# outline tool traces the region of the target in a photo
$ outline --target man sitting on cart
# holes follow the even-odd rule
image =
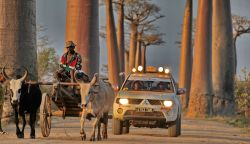
[[[67,47],[67,52],[62,55],[60,62],[60,68],[56,73],[56,77],[59,81],[64,82],[74,82],[74,74],[75,70],[77,71],[77,75],[76,75],[78,79],[82,79],[85,81],[89,80],[88,76],[81,71],[82,65],[81,66],[82,60],[80,54],[79,55],[76,51],[75,53],[75,46],[76,46],[73,41],[67,41],[65,45],[66,49]]]

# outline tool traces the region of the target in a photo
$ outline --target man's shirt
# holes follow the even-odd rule
[[[76,70],[81,70],[82,66],[81,65],[82,60],[80,54],[76,53],[76,52],[71,56],[69,57],[68,51],[67,53],[66,53],[62,55],[60,63],[60,67],[64,68],[67,70],[65,71]]]

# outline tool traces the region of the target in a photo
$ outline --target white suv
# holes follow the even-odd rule
[[[153,67],[149,67],[144,71],[142,67],[139,66],[138,69],[133,69],[131,74],[127,77],[118,93],[113,105],[113,134],[118,135],[124,133],[128,133],[131,125],[135,127],[163,128],[168,128],[168,135],[171,137],[175,137],[181,135],[181,106],[179,98],[177,95],[185,93],[185,89],[178,89],[169,69],[165,69],[161,67],[157,69]]]

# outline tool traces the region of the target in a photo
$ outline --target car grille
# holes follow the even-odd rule
[[[144,100],[142,99],[127,99],[129,100],[129,104],[139,104]]]
[[[161,105],[163,103],[159,100],[148,100],[151,105]]]
[[[149,116],[160,117],[164,117],[163,113],[161,112],[156,111],[154,112],[138,112],[134,110],[129,110],[127,111],[126,111],[124,115],[126,116],[130,115],[143,116]]]

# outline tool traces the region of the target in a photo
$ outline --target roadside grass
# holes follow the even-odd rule
[[[245,134],[249,136],[250,136],[250,118],[247,118],[243,116],[228,117],[216,116],[214,117],[210,117],[206,119],[210,120],[217,121],[229,124],[229,125],[240,128],[244,135]]]
[[[249,135],[250,137],[250,118],[242,117],[234,117],[236,118],[232,118],[228,121],[227,122],[227,123],[236,127],[242,128],[243,132]]]

